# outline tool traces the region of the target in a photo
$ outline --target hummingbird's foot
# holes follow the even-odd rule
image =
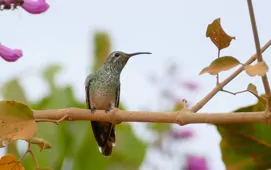
[[[115,105],[114,104],[110,104],[110,106],[104,111],[107,113],[111,110],[115,108]]]
[[[106,109],[105,111],[107,114],[110,110],[114,109],[110,107]]]
[[[93,113],[96,111],[96,107],[93,107],[90,109],[92,114]]]

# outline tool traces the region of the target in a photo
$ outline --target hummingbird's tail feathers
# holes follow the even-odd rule
[[[104,156],[110,156],[111,155],[113,146],[112,143],[108,142],[103,146],[102,146],[100,151],[101,151]]]
[[[102,122],[92,121],[91,123],[94,135],[97,142],[99,146],[100,150],[103,154],[103,155],[108,156],[112,153],[112,149],[114,145],[115,141],[115,128],[113,124],[111,123],[106,122]]]

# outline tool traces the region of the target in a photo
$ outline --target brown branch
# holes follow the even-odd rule
[[[226,85],[238,75],[244,70],[244,65],[249,65],[250,64],[257,59],[257,54],[253,54],[255,55],[251,56],[249,60],[247,60],[245,64],[243,65],[233,73],[227,78],[219,84],[211,91],[210,91],[208,95],[206,96],[200,101],[193,106],[191,110],[192,112],[196,112],[202,108],[210,99]],[[271,44],[271,40],[269,40],[261,49],[261,53],[263,53]]]
[[[236,92],[232,92],[227,90],[222,89],[221,92],[230,93],[228,94],[235,95],[243,93],[248,92],[248,90],[244,90]]]
[[[251,22],[253,33],[255,44],[255,46],[257,54],[257,58],[258,62],[259,62],[263,61],[261,52],[260,47],[260,45],[258,33],[256,23],[253,7],[252,2],[251,0],[247,0],[249,11]],[[264,84],[265,93],[267,97],[267,106],[269,113],[271,110],[271,93],[268,79],[266,75],[265,75],[260,78],[262,78],[263,86]]]
[[[28,141],[28,146],[26,151],[24,153],[20,158],[19,161],[21,162],[25,157],[28,153],[30,153],[35,164],[36,169],[38,170],[39,169],[37,160],[32,150],[31,149],[31,144],[28,140],[27,143]]]
[[[45,122],[52,122],[52,120],[57,121],[62,119],[62,121],[90,121],[88,120],[96,121],[100,121],[111,122],[117,124],[123,122],[148,122],[171,123],[176,123],[182,125],[193,123],[209,123],[213,124],[228,123],[238,123],[261,122],[267,122],[267,118],[265,112],[246,112],[224,113],[206,113],[196,114],[184,109],[180,111],[176,112],[157,112],[135,111],[125,111],[117,109],[114,109],[109,112],[105,112],[104,110],[96,110],[93,114],[89,109],[71,108],[64,109],[40,110],[34,111],[34,115],[35,119],[39,120],[43,120]],[[67,118],[63,119],[64,115]]]

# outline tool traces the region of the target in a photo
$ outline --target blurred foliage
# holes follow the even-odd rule
[[[107,34],[103,32],[97,32],[94,37],[95,50],[94,53],[95,53],[94,56],[95,62],[94,60],[93,70],[97,70],[103,63],[109,54],[111,50],[111,42],[109,37],[108,34]]]
[[[168,132],[171,128],[171,124],[167,123],[149,123],[148,126],[150,129],[155,131],[159,133],[161,133]]]
[[[75,122],[69,121],[71,122],[63,122],[59,125],[52,123],[38,123],[38,132],[36,137],[45,139],[47,141],[51,144],[52,148],[44,150],[41,152],[39,147],[34,145],[32,147],[40,167],[48,167],[57,170],[63,169],[67,170],[72,169],[72,170],[107,169],[131,170],[138,169],[144,160],[147,145],[134,136],[133,132],[129,124],[125,124],[117,125],[116,130],[116,146],[113,150],[112,156],[108,157],[104,157],[99,151],[91,129],[90,122],[85,122],[81,121]],[[68,85],[63,87],[56,84],[55,79],[57,74],[62,68],[56,64],[45,69],[42,75],[43,78],[50,88],[50,93],[46,96],[42,97],[39,101],[31,102],[27,99],[24,91],[17,78],[11,80],[2,86],[2,93],[5,99],[16,100],[28,103],[30,107],[37,110],[48,109],[53,109],[71,107],[86,108],[85,103],[76,99],[72,87]],[[95,36],[95,60],[94,69],[97,69],[104,61],[110,50],[110,40],[108,35],[104,33],[97,33]],[[31,156],[29,154],[22,162],[23,166],[28,170],[34,169],[34,163]],[[14,145],[9,145],[9,152],[18,157],[18,151]],[[85,88],[83,84],[81,88]],[[26,147],[21,149],[25,150]],[[122,105],[120,106],[124,109]]]
[[[221,148],[223,160],[227,169],[236,170],[245,170],[249,169],[254,170],[263,170],[271,168],[271,162],[269,158],[271,155],[271,134],[270,136],[271,126],[263,123],[243,123],[241,124],[217,125],[217,128],[222,138],[221,144]],[[246,112],[261,111],[265,110],[265,106],[260,102],[256,103],[256,104],[238,109],[234,112]]]
[[[172,127],[170,123],[149,123],[148,126],[148,128],[159,133],[161,135],[166,132],[170,132]],[[171,110],[168,111],[177,111],[182,109],[183,108],[183,104],[179,102],[177,102],[177,104],[176,102]]]

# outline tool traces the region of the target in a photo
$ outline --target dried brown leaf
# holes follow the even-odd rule
[[[33,116],[33,111],[27,106],[21,103],[14,101],[1,101],[0,104],[0,147],[3,147],[7,145],[15,140],[20,139],[28,139],[34,136],[37,130],[37,126]]]
[[[253,65],[246,65],[244,68],[249,76],[253,76],[252,77],[256,75],[263,76],[265,75],[268,70],[268,67],[265,62],[258,62],[257,64]]]
[[[220,50],[229,46],[232,39],[235,39],[235,37],[230,36],[227,34],[225,32],[222,27],[220,23],[220,18],[216,18],[212,23],[208,25],[206,33],[206,36],[210,38],[212,42],[216,45],[216,47]]]
[[[5,154],[2,158],[1,156],[0,163],[0,170],[24,170],[24,168],[20,162],[16,159],[14,155],[8,154],[6,156]]]

